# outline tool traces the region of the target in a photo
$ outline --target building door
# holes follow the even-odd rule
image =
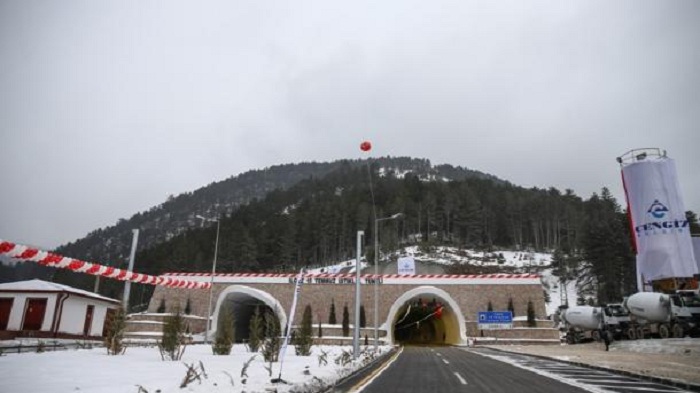
[[[88,305],[87,307],[85,320],[84,324],[83,333],[84,337],[89,335],[93,317],[94,309],[94,305]]]
[[[0,330],[6,330],[8,325],[10,315],[14,299],[12,298],[0,298]]]
[[[23,321],[22,330],[40,330],[44,319],[47,303],[47,298],[28,298],[25,304],[24,320]]]
[[[106,311],[105,319],[104,321],[102,335],[104,337],[106,337],[111,327],[115,317],[116,313],[116,309],[110,308],[109,307]]]

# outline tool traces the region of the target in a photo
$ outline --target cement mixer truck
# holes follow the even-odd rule
[[[655,335],[665,338],[673,337],[678,338],[688,335],[695,336],[700,334],[700,294],[697,290],[679,290],[669,294],[654,292],[641,292],[631,295],[622,303],[632,316],[632,324],[627,333],[629,339],[639,339]]]
[[[569,344],[579,343],[588,339],[593,339],[597,338],[595,332],[602,328],[602,314],[599,307],[585,306],[573,306],[573,307],[561,309],[559,317],[562,323],[562,329],[565,333],[566,342]]]
[[[626,309],[620,304],[609,304],[602,307],[582,306],[575,306],[560,310],[559,317],[563,323],[563,329],[566,333],[566,341],[570,344],[578,343],[587,339],[600,340],[599,336],[601,329],[606,329],[612,332],[615,339],[620,339],[625,331],[629,330],[630,318]]]

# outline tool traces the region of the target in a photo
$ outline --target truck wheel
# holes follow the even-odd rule
[[[684,335],[684,330],[682,326],[678,324],[674,324],[672,328],[673,337],[676,338],[682,338]]]
[[[668,325],[664,324],[659,327],[659,334],[662,339],[665,339],[670,337],[670,330]]]
[[[637,329],[636,334],[638,339],[642,339],[646,338],[645,335],[644,329],[640,327],[638,328]]]
[[[593,331],[591,334],[592,339],[597,342],[599,342],[601,340],[600,333],[597,331]]]
[[[634,340],[638,337],[636,335],[636,330],[633,328],[629,328],[628,330],[627,328],[626,334],[629,340]]]

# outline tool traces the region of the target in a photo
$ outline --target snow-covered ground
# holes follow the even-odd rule
[[[691,353],[696,356],[700,351],[700,340],[696,338],[691,338],[687,337],[685,338],[653,339],[616,341],[613,346],[613,350],[634,352],[639,353],[674,354],[687,356]]]
[[[360,348],[365,352],[361,358],[344,366],[338,362],[344,350],[352,354],[352,347],[328,346],[313,346],[311,356],[297,356],[293,346],[289,346],[283,365],[282,377],[288,384],[270,384],[272,378],[277,378],[280,372],[280,362],[273,363],[271,377],[261,355],[249,353],[243,345],[235,345],[230,356],[214,356],[210,345],[192,345],[187,348],[181,361],[162,361],[159,351],[156,347],[138,347],[128,348],[125,354],[120,356],[108,356],[104,348],[37,353],[7,354],[0,356],[0,391],[16,393],[47,393],[76,392],[106,393],[205,392],[263,392],[268,388],[275,386],[278,392],[293,392],[318,391],[320,386],[327,386],[349,374],[371,359],[373,348]],[[180,386],[187,372],[186,364],[199,368],[201,361],[207,376],[181,389]],[[244,363],[254,357],[247,370],[248,376],[244,385],[241,374]],[[327,364],[319,364],[320,356],[324,350],[327,354]],[[380,352],[388,351],[390,347],[382,346]]]

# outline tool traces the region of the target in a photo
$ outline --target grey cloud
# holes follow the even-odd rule
[[[571,188],[584,197],[608,185],[622,203],[622,189],[615,157],[631,148],[659,146],[676,159],[687,208],[700,212],[700,185],[697,181],[700,111],[700,23],[700,4],[694,1],[478,2],[356,2],[341,6],[320,1],[269,4],[256,2],[150,3],[31,2],[9,1],[0,3],[0,164],[4,182],[0,200],[0,238],[53,247],[162,202],[166,198],[248,170],[280,163],[362,157],[357,146],[362,139],[373,140],[376,155],[409,155],[482,170],[525,186]]]

